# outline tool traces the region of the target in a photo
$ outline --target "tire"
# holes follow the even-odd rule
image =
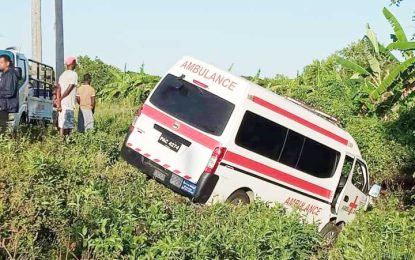
[[[330,245],[334,244],[335,240],[336,241],[339,234],[341,230],[342,229],[333,223],[328,223],[320,232],[321,235],[326,242]]]
[[[20,117],[18,125],[19,123],[19,126],[24,126],[24,127],[28,125],[28,123],[27,116],[25,112],[24,111]]]
[[[226,201],[228,203],[235,205],[241,205],[239,204],[245,205],[250,203],[250,199],[248,195],[245,191],[241,190],[238,190],[236,191],[230,195]]]

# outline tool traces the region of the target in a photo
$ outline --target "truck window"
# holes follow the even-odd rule
[[[356,161],[356,162],[353,173],[352,179],[352,183],[355,187],[364,192],[366,191],[366,185],[365,176],[364,176],[366,168],[363,167],[365,167],[360,161]]]
[[[297,166],[297,169],[319,178],[327,178],[331,177],[334,173],[337,166],[340,153],[322,144],[310,139],[306,138],[300,159]]]
[[[17,67],[20,67],[22,71],[21,80],[19,80],[19,86],[22,86],[24,83],[26,79],[27,74],[26,67],[26,61],[24,59],[18,58],[17,61]]]
[[[150,102],[158,108],[184,122],[200,130],[219,137],[223,132],[229,120],[234,109],[235,105],[228,101],[202,88],[196,86],[182,79],[170,74],[168,74],[161,82],[151,97]]]
[[[279,161],[284,164],[285,164],[294,168],[296,168],[298,163],[301,152],[303,148],[303,145],[305,140],[304,136],[294,131],[290,130],[289,130],[282,154]]]
[[[271,159],[278,161],[282,149],[285,141],[288,129],[272,121],[248,111],[245,114],[235,140],[236,144],[246,149]]]

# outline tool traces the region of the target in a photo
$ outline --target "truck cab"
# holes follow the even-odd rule
[[[9,117],[9,125],[12,130],[17,130],[19,126],[23,124],[44,123],[52,123],[53,103],[52,90],[55,80],[55,73],[53,68],[47,65],[27,58],[24,54],[19,52],[14,48],[8,48],[4,50],[0,50],[0,55],[7,55],[11,58],[13,67],[15,68],[19,75],[19,79],[18,83],[19,107],[18,113],[10,114]]]

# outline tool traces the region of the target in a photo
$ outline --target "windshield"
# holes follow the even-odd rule
[[[216,95],[194,85],[181,78],[168,74],[159,85],[150,99],[150,102],[163,111],[196,128],[213,135],[220,136],[223,132],[235,107],[232,103]]]

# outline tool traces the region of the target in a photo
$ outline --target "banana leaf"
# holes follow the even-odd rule
[[[375,33],[371,28],[369,24],[367,24],[367,29],[366,36],[369,41],[370,42],[373,49],[376,54],[379,55],[379,44]]]
[[[368,71],[359,65],[353,62],[338,56],[336,58],[336,62],[343,67],[351,70],[364,76],[369,76],[370,74]]]
[[[402,27],[399,22],[393,14],[385,7],[383,10],[383,13],[385,17],[389,22],[393,28],[398,41],[402,42],[406,42],[408,41],[405,33]]]
[[[395,81],[396,81],[400,78],[400,74],[405,72],[409,69],[413,69],[414,64],[415,62],[415,58],[410,58],[395,67],[390,73],[381,83],[370,95],[371,100],[378,100],[382,94],[391,88]]]
[[[415,42],[393,42],[387,46],[387,49],[392,50],[409,51],[415,50]]]

